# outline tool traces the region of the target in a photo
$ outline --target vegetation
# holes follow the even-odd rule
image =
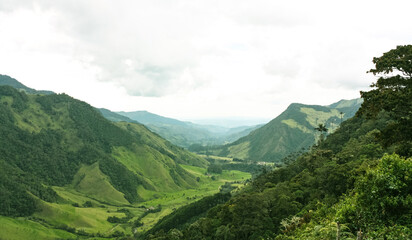
[[[380,76],[371,91],[361,93],[365,100],[357,114],[344,122],[325,139],[321,138],[310,150],[301,154],[291,154],[273,168],[263,168],[262,173],[249,182],[250,174],[229,169],[251,167],[244,157],[231,158],[208,156],[209,163],[199,157],[169,143],[139,124],[126,122],[111,123],[93,108],[64,94],[30,95],[7,86],[0,87],[0,221],[2,228],[0,238],[15,239],[133,238],[160,239],[273,239],[282,240],[305,239],[412,239],[412,204],[411,109],[412,45],[398,47],[373,60],[376,67],[369,72]],[[329,119],[338,119],[350,111],[346,102],[339,102],[328,109],[294,104],[290,108],[296,110],[284,113],[281,118],[273,120],[291,129],[305,133],[311,131],[325,132]],[[259,142],[263,152],[269,147],[257,138],[268,136],[256,130],[251,136],[225,149],[226,153],[236,150],[242,156],[252,153]],[[269,124],[262,129],[270,130],[273,125]]]
[[[204,166],[206,161],[180,148],[174,146],[150,132],[143,126],[131,123],[127,126],[135,131],[115,125],[102,117],[100,113],[86,103],[74,99],[64,94],[36,95],[28,95],[8,86],[0,86],[0,155],[0,179],[1,199],[0,214],[7,216],[28,216],[34,213],[36,206],[34,196],[49,202],[56,202],[58,198],[56,192],[48,186],[63,186],[71,184],[82,166],[96,164],[97,168],[89,168],[97,172],[89,177],[100,175],[96,178],[107,183],[98,185],[105,188],[113,186],[111,191],[120,192],[128,204],[143,200],[138,194],[137,189],[141,186],[148,189],[156,187],[149,175],[145,177],[145,173],[133,171],[116,158],[113,150],[120,147],[133,156],[136,146],[140,146],[143,150],[138,153],[143,154],[154,163],[160,161],[159,170],[163,169],[164,175],[156,176],[156,181],[169,178],[171,182],[170,189],[177,189],[197,186],[195,177],[180,167],[176,162],[191,163]],[[102,199],[98,191],[92,191],[85,189],[83,184],[82,191],[90,194],[94,194],[96,198]],[[78,186],[87,174],[87,170],[82,176],[78,176],[78,182],[74,185]],[[88,186],[92,188],[97,186]]]
[[[406,134],[395,137],[384,133],[390,129],[398,131],[405,127],[398,125],[405,119],[410,119],[410,110],[407,104],[405,113],[398,113],[403,101],[385,101],[386,108],[382,107],[377,98],[365,98],[365,103],[356,116],[346,121],[334,132],[307,152],[282,166],[261,175],[239,193],[235,195],[228,201],[209,210],[206,216],[199,219],[184,229],[172,229],[149,236],[147,239],[359,239],[410,239],[412,235],[412,206],[411,189],[412,159],[408,148],[412,135]],[[391,94],[399,94],[406,99],[412,99],[410,84],[404,84],[400,87],[390,90]],[[392,56],[384,62],[402,62],[402,57],[390,51],[381,58]],[[391,87],[399,80],[399,76],[394,78],[383,76]],[[411,61],[407,60],[402,69],[411,69]],[[368,93],[361,93],[365,96],[379,94],[375,89]],[[403,80],[410,82],[410,75],[404,73]],[[374,59],[376,69],[380,69],[378,59]],[[396,48],[402,52],[410,46]]]

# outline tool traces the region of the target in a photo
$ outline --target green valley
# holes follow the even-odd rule
[[[0,86],[0,144],[0,188],[1,192],[0,221],[4,223],[0,232],[0,239],[48,239],[63,238],[67,239],[97,237],[105,238],[129,236],[149,228],[162,216],[183,205],[218,192],[220,186],[228,182],[242,182],[250,178],[250,174],[236,171],[225,171],[214,176],[205,174],[209,163],[203,158],[174,145],[148,130],[145,126],[134,122],[110,122],[91,106],[64,94],[44,94],[40,91],[33,94],[26,94],[24,89],[19,91],[9,86]],[[136,220],[141,221],[144,227],[133,225]],[[135,232],[136,227],[142,227]]]
[[[119,114],[106,109],[98,109],[68,95],[34,90],[7,76],[0,75],[0,239],[74,239],[209,240],[219,239],[230,240],[263,240],[331,239],[344,240],[377,239],[412,239],[412,45],[403,45],[391,50],[373,59],[374,67],[368,72],[378,77],[371,90],[361,92],[361,99],[345,100],[326,106],[293,103],[280,115],[265,125],[254,130],[232,143],[221,145],[192,144],[188,149],[175,145],[150,127],[143,124],[130,114]],[[169,127],[188,124],[143,113],[147,118],[153,117],[168,125],[170,137],[182,138],[180,134],[190,130],[187,126],[174,132]],[[236,135],[246,129],[236,129]]]

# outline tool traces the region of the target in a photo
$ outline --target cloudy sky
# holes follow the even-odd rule
[[[412,44],[412,0],[381,1],[377,0],[338,1],[298,0],[285,1],[267,0],[81,0],[0,0],[0,74],[6,74],[33,88],[63,92],[89,103],[96,107],[104,107],[114,111],[147,110],[161,115],[182,119],[229,117],[275,118],[292,102],[326,105],[342,99],[358,98],[360,90],[366,90],[375,77],[365,72],[372,67],[371,59],[399,45]]]

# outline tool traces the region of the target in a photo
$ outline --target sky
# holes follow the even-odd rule
[[[0,74],[8,75],[33,88],[69,94],[96,107],[109,109],[113,111],[130,111],[145,110],[158,114],[183,120],[218,118],[273,119],[293,103],[328,105],[343,99],[360,98],[359,91],[367,90],[376,77],[366,72],[373,67],[372,59],[400,45],[412,44],[412,0],[382,1],[378,0],[346,1],[293,0],[287,1],[264,0],[94,0],[0,0]]]

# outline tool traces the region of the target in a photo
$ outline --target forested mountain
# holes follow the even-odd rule
[[[150,129],[174,144],[187,148],[193,144],[200,145],[210,145],[223,144],[235,141],[235,140],[248,134],[252,131],[261,126],[245,126],[233,128],[222,127],[220,126],[195,124],[161,116],[145,111],[136,111],[134,112],[117,112],[117,114],[127,117],[132,120],[142,123]],[[120,121],[122,118],[109,117],[107,113],[108,119],[115,121]]]
[[[194,222],[192,214],[184,223],[180,210],[168,216],[153,228],[158,230],[147,235],[145,239],[265,239],[288,240],[306,239],[310,240],[325,239],[412,239],[412,105],[411,101],[412,97],[412,45],[398,47],[373,60],[375,68],[368,71],[381,77],[372,86],[373,90],[361,93],[364,102],[354,117],[343,122],[339,128],[325,139],[320,139],[310,151],[299,156],[285,159],[286,165],[262,174],[240,192],[224,203],[210,209],[206,215],[199,215],[200,219]],[[182,211],[192,208],[187,205]]]
[[[314,129],[321,124],[326,127],[330,133],[336,130],[342,121],[354,116],[362,102],[361,98],[351,100],[342,100],[329,106],[307,105],[295,103],[291,104],[283,113],[265,125],[253,131],[249,134],[230,144],[220,147],[194,149],[201,153],[207,150],[211,154],[222,156],[232,157],[244,160],[278,162],[290,153],[297,152],[312,146],[319,137],[321,133]]]
[[[0,214],[8,216],[28,216],[36,210],[36,198],[49,202],[56,202],[60,197],[50,186],[70,186],[74,189],[100,201],[116,204],[129,204],[143,200],[142,191],[172,191],[198,186],[195,177],[183,169],[178,163],[200,166],[206,166],[207,162],[193,154],[169,143],[140,124],[123,122],[115,124],[104,118],[101,114],[88,104],[72,98],[65,94],[31,95],[8,86],[0,86],[0,203]],[[103,189],[95,189],[98,185]]]
[[[1,75],[0,73],[0,86],[7,85],[7,86],[11,86],[17,89],[25,91],[26,93],[35,94],[53,94],[53,92],[52,91],[40,90],[36,90],[28,87],[24,85],[15,79],[10,77],[6,75]]]

